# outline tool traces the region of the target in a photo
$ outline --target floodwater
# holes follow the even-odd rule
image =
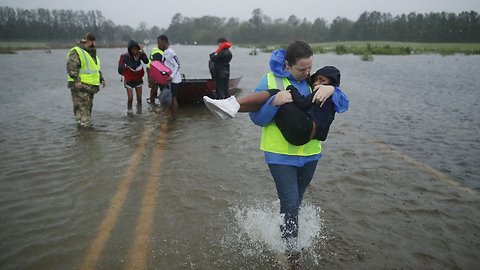
[[[170,123],[162,110],[153,110],[146,104],[131,115],[126,115],[126,94],[116,72],[116,64],[123,49],[98,49],[108,86],[95,96],[93,114],[94,128],[78,129],[74,122],[71,99],[65,80],[65,57],[68,50],[54,50],[49,54],[39,51],[26,51],[13,55],[0,55],[0,174],[0,269],[289,269],[279,234],[279,206],[274,185],[259,149],[260,128],[253,125],[245,113],[232,120],[220,122],[202,105],[180,107],[178,120]],[[480,75],[480,56],[375,56],[373,62],[362,62],[357,56],[315,55],[315,69],[325,65],[336,65],[342,72],[342,87],[350,99],[350,111],[337,116],[328,139],[324,144],[324,153],[300,214],[300,245],[303,249],[299,269],[480,269],[480,263],[480,161]],[[243,76],[238,95],[249,93],[268,69],[268,54],[248,56],[249,49],[234,48],[231,73]],[[187,78],[208,77],[207,58],[214,46],[174,46]],[[144,88],[144,100],[148,93]]]

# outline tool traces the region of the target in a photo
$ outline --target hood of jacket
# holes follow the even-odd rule
[[[221,50],[228,49],[232,47],[232,43],[228,42],[222,42],[222,44],[221,42],[215,52],[216,53],[220,52]]]
[[[282,77],[282,78],[286,77],[290,77],[291,73],[286,70],[285,69],[286,65],[285,58],[286,49],[277,49],[279,50],[274,50],[271,55],[270,62],[270,64],[269,62],[271,72],[275,74],[278,77]]]
[[[330,79],[331,80],[331,84],[336,87],[339,87],[340,83],[341,76],[340,72],[336,67],[332,66],[325,66],[320,69],[316,71],[312,76],[311,74],[310,81],[313,83],[318,75],[321,75],[326,77]]]
[[[133,41],[135,40],[130,40],[127,46],[127,49],[130,54],[131,54],[131,49],[136,46],[140,51],[140,47],[138,43],[139,42]]]

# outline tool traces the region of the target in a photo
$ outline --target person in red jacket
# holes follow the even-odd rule
[[[143,77],[145,72],[142,63],[148,64],[148,58],[146,54],[142,50],[139,44],[135,40],[130,40],[127,47],[128,52],[121,55],[119,60],[118,67],[118,73],[124,77],[124,87],[126,88],[128,99],[127,104],[127,108],[129,111],[132,109],[133,97],[133,88],[136,92],[137,102],[137,106],[140,107],[142,103],[142,93]]]
[[[215,83],[216,95],[216,99],[223,99],[231,97],[229,90],[230,64],[232,58],[232,54],[229,49],[232,47],[232,43],[228,42],[226,38],[222,37],[218,39],[218,47],[214,53],[210,54],[210,59],[209,66],[211,66],[211,71],[210,71]]]

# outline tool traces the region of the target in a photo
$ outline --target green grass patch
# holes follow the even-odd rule
[[[47,51],[53,49],[67,49],[73,47],[75,44],[75,42],[68,43],[66,42],[48,42],[50,43],[44,42],[12,42],[0,41],[0,54],[14,53],[21,50],[43,50]],[[97,43],[97,48],[114,48],[125,47],[126,49],[126,44],[120,43]]]
[[[313,51],[317,53],[333,52],[340,55],[343,54],[368,55],[399,55],[422,54],[429,54],[431,53],[445,55],[449,55],[458,53],[467,55],[474,54],[480,54],[480,43],[424,43],[402,42],[372,41],[367,42],[367,41],[347,41],[343,42],[339,42],[317,43],[311,44]]]
[[[11,42],[1,41],[0,43],[0,47],[1,49],[8,48],[12,48],[17,50],[34,49],[44,49],[48,48],[47,44],[43,42]]]
[[[455,54],[476,55],[480,54],[480,43],[425,43],[403,42],[375,41],[345,41],[341,42],[336,42],[314,43],[310,44],[314,53],[320,54],[325,53],[334,53],[340,55],[344,54],[365,55],[400,55],[423,54],[433,54],[450,55]],[[285,48],[285,45],[279,45],[275,46],[267,46],[261,51],[265,52],[269,52],[279,48]]]
[[[45,43],[41,42],[9,42],[1,41],[0,44],[0,53],[3,54],[13,54],[20,50],[48,50],[49,46]]]

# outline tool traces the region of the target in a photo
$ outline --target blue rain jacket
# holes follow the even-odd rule
[[[283,49],[272,51],[270,62],[270,70],[277,76],[283,78],[288,78],[291,84],[299,90],[300,94],[306,96],[310,94],[310,88],[307,81],[297,81],[290,72],[285,69],[285,50]],[[303,157],[301,156],[294,156],[265,152],[265,159],[268,164],[272,164],[287,165],[301,167],[312,161],[318,160],[321,158],[321,154]],[[279,108],[280,107],[269,105],[275,96],[271,96],[258,112],[249,112],[251,120],[257,125],[262,127],[270,123],[274,118]],[[332,99],[336,112],[340,113],[348,110],[349,101],[345,94],[336,86]],[[264,75],[256,87],[255,92],[263,91],[268,89],[267,75]]]

